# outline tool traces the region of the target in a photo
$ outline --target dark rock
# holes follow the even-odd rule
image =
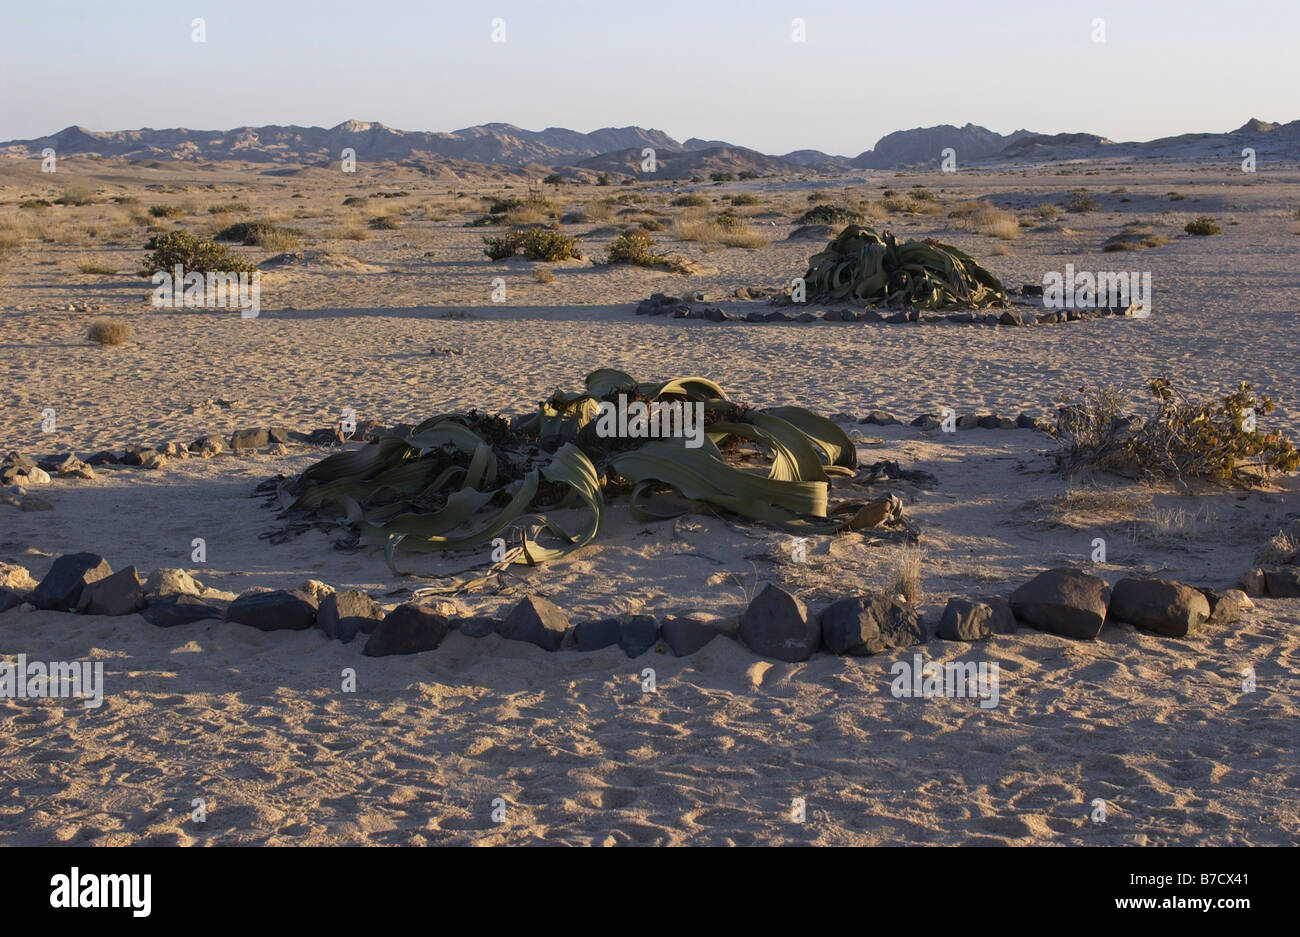
[[[772,322],[787,322],[792,321],[792,317],[789,315],[779,310],[777,310],[767,314],[765,317],[765,321]]]
[[[742,642],[759,655],[789,662],[807,660],[820,644],[820,627],[816,621],[810,621],[804,604],[793,595],[770,583],[752,599],[740,619],[739,634]]]
[[[83,588],[77,604],[78,611],[87,614],[115,616],[131,614],[145,607],[145,602],[137,572],[133,565],[87,585]]]
[[[1210,608],[1206,597],[1191,586],[1167,580],[1124,578],[1113,587],[1108,607],[1108,614],[1111,618],[1132,624],[1138,628],[1172,637],[1182,637],[1200,629],[1210,617]]]
[[[885,320],[885,316],[877,310],[873,309],[868,309],[858,313],[856,317],[858,322],[881,322]]]
[[[31,459],[15,451],[10,453],[0,464],[0,484],[9,485],[21,480],[39,466]]]
[[[502,623],[499,632],[504,638],[530,642],[549,651],[558,650],[571,627],[567,614],[548,600],[537,596],[526,596],[511,610]]]
[[[796,318],[795,321],[802,323],[807,323],[817,321],[817,316],[809,312],[799,314]]]
[[[396,607],[384,617],[366,643],[363,652],[366,656],[382,656],[412,654],[434,649],[444,640],[451,628],[447,618],[419,604],[406,603]]]
[[[983,323],[987,325],[998,325],[1000,319],[999,315],[995,313],[988,313],[982,316]]]
[[[883,593],[875,593],[838,600],[824,609],[820,617],[821,637],[828,650],[840,655],[862,656],[879,653],[890,648],[917,645],[925,640],[923,620],[911,605]]]
[[[1254,607],[1244,592],[1237,589],[1231,589],[1221,592],[1207,588],[1198,589],[1206,599],[1210,609],[1209,624],[1218,625],[1238,621],[1246,611]]]
[[[4,612],[21,605],[28,601],[28,595],[19,591],[5,587],[0,587],[0,613]]]
[[[291,432],[286,428],[282,426],[272,426],[267,429],[268,442],[274,444],[286,444],[290,442],[291,438]]]
[[[1018,416],[1014,422],[1017,428],[1028,429],[1034,428],[1036,424],[1036,420],[1027,414],[1022,412]]]
[[[253,449],[263,448],[269,444],[269,434],[265,428],[245,428],[232,434],[229,444],[232,450]]]
[[[191,452],[215,454],[227,451],[228,447],[222,437],[214,434],[209,434],[197,438],[188,447]]]
[[[320,428],[314,430],[308,435],[307,442],[312,445],[329,445],[340,444],[346,441],[346,438],[339,427],[337,426]]]
[[[126,449],[118,463],[131,466],[143,466],[159,453],[152,447],[141,446]]]
[[[1021,295],[1026,296],[1035,296],[1040,297],[1044,295],[1044,286],[1035,284],[1024,284],[1021,289]]]
[[[1111,592],[1105,581],[1099,577],[1071,568],[1055,568],[1042,573],[1015,590],[1009,602],[1017,619],[1036,629],[1076,639],[1097,639],[1104,621]]]
[[[1277,567],[1267,567],[1263,570],[1268,593],[1272,598],[1291,598],[1300,597],[1300,566],[1288,565]]]
[[[723,621],[705,620],[690,616],[669,615],[663,619],[660,628],[660,634],[664,642],[676,656],[683,657],[697,652],[718,636],[731,633]]]
[[[967,414],[957,418],[955,426],[960,430],[969,430],[979,427],[980,423],[980,417],[973,414]]]
[[[1006,310],[998,317],[999,324],[1005,325],[1020,326],[1022,322],[1019,314],[1013,310]]]
[[[904,312],[899,312],[886,317],[885,322],[893,324],[905,323],[909,321],[908,313]]]
[[[580,622],[574,629],[575,646],[577,650],[586,652],[602,649],[618,643],[620,636],[620,627],[617,618],[604,618],[597,620]]]
[[[947,316],[947,320],[955,323],[966,324],[974,322],[975,318],[974,314],[967,312],[965,313],[954,313]]]
[[[710,321],[715,322],[723,322],[730,318],[720,307],[711,307],[704,310],[704,317]]]
[[[1061,321],[1061,315],[1055,312],[1050,312],[1037,315],[1037,321],[1041,324],[1055,324]]]
[[[745,316],[745,320],[749,322],[766,322],[767,318],[764,313],[757,311],[752,311]]]
[[[183,594],[171,594],[149,599],[147,607],[139,613],[154,626],[166,628],[211,619],[221,619],[223,614],[220,608],[208,604],[195,596]]]
[[[490,616],[472,616],[458,619],[453,623],[458,631],[467,637],[480,638],[498,632],[501,624],[500,620]]]
[[[76,607],[85,586],[112,575],[112,571],[107,561],[96,553],[83,552],[63,555],[56,559],[50,570],[26,600],[38,608],[50,610],[67,611]]]
[[[827,310],[823,316],[823,320],[829,322],[852,321],[844,319],[844,311],[840,310]]]
[[[949,599],[937,628],[937,636],[946,641],[974,641],[989,637],[993,632],[992,623],[994,612],[990,605],[964,598],[953,597]]]
[[[308,595],[298,591],[275,590],[244,593],[234,600],[226,611],[226,619],[265,631],[282,630],[302,630],[312,627],[316,620],[317,605]]]
[[[372,634],[384,618],[384,612],[377,602],[362,590],[344,590],[327,594],[320,602],[316,617],[316,624],[329,638],[339,640],[343,643],[350,643],[359,632]]]
[[[638,657],[655,645],[659,638],[659,625],[654,615],[642,614],[628,614],[620,616],[620,646],[630,658]]]
[[[1017,622],[1010,604],[1004,597],[993,595],[978,596],[977,601],[990,607],[992,614],[989,623],[990,631],[994,634],[1014,634],[1017,629]]]
[[[86,461],[87,466],[98,467],[117,464],[117,454],[107,451],[101,451],[91,455]]]
[[[874,410],[859,422],[863,423],[880,426],[897,425],[902,425],[901,421],[897,419],[887,412],[880,410]]]

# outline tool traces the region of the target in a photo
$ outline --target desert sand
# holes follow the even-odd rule
[[[865,465],[886,458],[936,475],[936,486],[890,485],[921,530],[923,611],[932,628],[950,595],[1005,594],[1049,566],[1087,564],[1094,537],[1108,541],[1104,578],[1155,575],[1218,588],[1233,585],[1261,543],[1300,512],[1294,476],[1255,493],[1100,477],[1069,481],[1052,472],[1052,438],[1030,430],[933,431],[855,422],[878,407],[906,421],[942,409],[1052,418],[1057,395],[1085,384],[1121,386],[1140,402],[1145,381],[1166,374],[1197,396],[1249,383],[1279,404],[1271,423],[1300,435],[1300,276],[1295,269],[1300,173],[1245,174],[1200,166],[1081,165],[951,175],[878,172],[841,180],[760,180],[716,186],[571,187],[546,194],[567,212],[636,191],[646,203],[606,205],[607,218],[569,223],[588,259],[554,264],[487,260],[474,219],[504,183],[447,184],[392,166],[357,182],[320,169],[273,177],[240,165],[129,167],[110,161],[67,159],[59,174],[97,193],[97,204],[20,210],[19,201],[58,190],[25,163],[0,166],[0,221],[15,238],[0,268],[0,448],[39,456],[177,441],[275,423],[305,431],[337,422],[345,408],[388,425],[465,407],[519,414],[598,367],[622,368],[643,380],[698,373],[755,406],[796,404],[843,417]],[[725,637],[681,660],[656,648],[633,661],[617,649],[585,654],[453,633],[435,652],[374,659],[313,631],[268,633],[216,620],[164,631],[133,615],[114,618],[16,610],[0,614],[0,655],[105,661],[106,705],[92,711],[73,701],[0,700],[0,843],[822,843],[1283,844],[1300,837],[1300,776],[1295,765],[1300,599],[1263,599],[1245,619],[1197,637],[1171,640],[1108,622],[1097,642],[1078,642],[1026,629],[970,645],[942,641],[856,660],[821,653],[801,665],[766,661]],[[1012,289],[1063,268],[1152,271],[1153,315],[1021,328],[931,324],[745,324],[635,317],[633,307],[652,292],[702,293],[730,312],[770,308],[733,298],[734,287],[788,285],[824,240],[787,240],[814,190],[836,203],[926,185],[945,208],[981,197],[1021,218],[1011,239],[952,229],[948,214],[880,210],[873,223],[908,237],[938,236],[976,255]],[[394,577],[376,551],[342,552],[315,529],[276,545],[261,536],[282,526],[252,490],[266,478],[300,472],[327,451],[294,443],[285,451],[174,460],[161,470],[107,466],[95,480],[55,479],[38,492],[54,510],[28,513],[0,504],[0,559],[42,575],[62,552],[96,551],[118,568],[186,567],[217,597],[316,579],[394,604],[455,579]],[[901,544],[874,531],[812,538],[807,563],[792,562],[789,535],[710,514],[648,524],[633,521],[615,501],[595,545],[455,600],[466,612],[500,613],[526,593],[548,596],[578,619],[625,611],[734,617],[766,581],[794,591],[814,613],[837,596],[887,584]],[[265,268],[261,313],[152,310],[139,269],[148,225],[206,233],[252,218],[297,227],[301,262]],[[700,265],[697,275],[594,265],[631,208],[672,214],[676,191],[756,194],[741,214],[770,243],[752,250],[676,239],[670,226],[654,239]],[[1002,703],[892,697],[889,667],[919,652],[926,659],[998,662]],[[1149,250],[1103,254],[1102,243],[1134,220],[1169,240]],[[131,324],[131,340],[115,349],[86,341],[87,323],[105,315]],[[404,559],[403,569],[426,576],[460,573],[485,556]],[[1097,195],[1100,211],[1031,218],[1038,204],[1062,205],[1081,186]],[[1200,214],[1218,218],[1222,235],[1191,238],[1182,227]],[[344,197],[399,189],[409,194],[344,208]],[[178,205],[179,217],[155,221],[143,208]],[[248,210],[212,215],[207,207],[235,198]],[[400,218],[397,230],[370,228],[375,213]],[[194,537],[206,540],[206,563],[189,560]],[[194,798],[206,800],[206,824],[189,820]],[[343,669],[356,668],[356,693],[341,691]],[[492,302],[494,277],[505,279],[507,301]],[[280,251],[235,248],[258,263]],[[1258,687],[1243,693],[1241,671],[1252,666]],[[45,408],[56,410],[56,430],[40,431]],[[1107,802],[1106,822],[1091,820],[1096,798]],[[642,692],[644,669],[655,669],[656,691]],[[793,799],[804,798],[806,820],[792,820]]]

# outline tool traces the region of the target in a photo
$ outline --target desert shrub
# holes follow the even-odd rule
[[[1220,227],[1210,218],[1205,216],[1201,216],[1187,224],[1184,229],[1187,234],[1199,236],[1206,236],[1215,235],[1221,233]]]
[[[1245,487],[1260,484],[1273,473],[1292,473],[1300,464],[1300,454],[1279,431],[1265,431],[1258,423],[1275,408],[1267,396],[1256,396],[1248,383],[1240,383],[1234,392],[1199,402],[1184,399],[1167,378],[1156,379],[1147,386],[1157,405],[1148,419],[1125,414],[1125,398],[1115,390],[1081,388],[1077,398],[1063,397],[1055,431],[1062,448],[1056,456],[1058,470],[1071,474],[1086,466],[1125,475],[1171,478],[1185,485],[1190,478]]]
[[[666,259],[654,252],[654,245],[650,236],[644,232],[632,231],[620,235],[612,241],[608,248],[607,262],[613,264],[627,264],[645,267],[653,267],[663,265]]]
[[[399,230],[402,226],[400,219],[389,215],[373,216],[369,221],[370,228],[377,230]]]
[[[727,229],[735,228],[743,224],[740,218],[729,211],[725,211],[716,216],[716,223],[721,227]]]
[[[922,554],[920,548],[915,546],[905,546],[898,549],[892,558],[889,581],[886,590],[892,595],[902,595],[909,603],[916,604],[921,598],[921,576]]]
[[[225,227],[214,236],[214,240],[237,243],[249,246],[257,246],[282,252],[295,249],[298,245],[298,238],[302,232],[295,229],[285,229],[267,222],[240,222]]]
[[[1072,194],[1066,206],[1067,211],[1074,213],[1090,213],[1098,210],[1099,206],[1095,198],[1085,189],[1077,189]]]
[[[78,270],[83,274],[100,275],[112,275],[116,273],[116,267],[89,260],[79,260],[76,265]]]
[[[947,214],[955,229],[981,234],[1006,240],[1015,239],[1019,234],[1019,223],[1014,215],[982,201],[975,201],[958,205]]]
[[[1151,231],[1146,225],[1139,222],[1133,222],[1126,225],[1120,233],[1107,239],[1102,248],[1103,252],[1135,251],[1147,248],[1153,248],[1162,246],[1167,243],[1168,239]]]
[[[177,217],[183,214],[183,210],[179,206],[153,205],[147,210],[152,217],[159,218],[166,218]]]
[[[210,206],[207,210],[209,214],[226,214],[250,211],[249,206],[245,203],[234,201],[230,202],[218,203]]]
[[[756,205],[760,204],[760,199],[755,195],[748,193],[738,193],[730,196],[730,201],[733,206],[743,206]]]
[[[544,184],[557,185],[563,185],[566,183],[566,179],[558,173],[551,173],[542,180]]]
[[[345,198],[342,204],[345,207],[364,206],[367,202],[367,198],[360,196],[350,196]]]
[[[533,279],[539,283],[544,284],[550,284],[556,281],[555,274],[547,268],[541,267],[533,269],[532,274]]]
[[[1170,201],[1181,201],[1186,199],[1187,197],[1175,191],[1170,191],[1168,195]]]
[[[742,170],[737,174],[737,178],[741,180],[750,180],[759,178],[759,174],[752,170]]]
[[[138,205],[140,201],[138,197],[127,195],[120,195],[118,196],[113,196],[111,200],[119,205],[132,206]]]
[[[118,346],[125,344],[130,336],[130,327],[127,323],[105,318],[100,318],[91,322],[88,329],[87,337],[90,341],[101,345]]]
[[[766,246],[769,242],[768,238],[760,231],[742,223],[736,223],[728,228],[721,239],[723,244],[729,247],[752,249],[757,249]]]
[[[60,197],[54,200],[55,204],[67,206],[82,206],[94,204],[94,194],[89,190],[80,186],[68,186]]]
[[[709,204],[709,200],[702,196],[695,194],[684,194],[673,199],[670,203],[671,206],[678,207],[702,207]]]
[[[226,247],[211,240],[203,239],[184,231],[177,231],[154,236],[146,244],[144,249],[153,251],[139,275],[147,278],[158,272],[170,273],[178,263],[186,273],[193,272],[251,273],[256,270],[256,266],[237,257]]]
[[[635,193],[625,193],[616,197],[616,203],[624,205],[639,205],[644,204],[648,201],[645,195]]]
[[[670,231],[677,240],[706,244],[715,242],[722,236],[723,230],[721,226],[717,221],[694,214],[684,214],[672,220]]]
[[[510,232],[498,237],[484,237],[485,252],[490,259],[497,260],[506,259],[522,252],[528,260],[551,262],[582,258],[578,238],[565,235],[557,230],[546,228],[535,228],[524,231]]]
[[[596,181],[596,185],[601,186],[609,186],[612,180],[610,175],[607,171],[599,175]]]
[[[48,200],[41,198],[26,199],[18,204],[21,209],[42,209],[52,207],[52,203]]]
[[[879,204],[886,211],[892,213],[923,214],[937,214],[942,210],[934,198],[918,197],[915,192],[905,196],[885,193]]]
[[[806,196],[808,203],[827,202],[830,200],[828,195],[826,193],[819,191],[813,191]]]
[[[736,177],[734,173],[727,171],[717,171],[710,173],[709,177],[712,182],[718,183],[735,181]]]
[[[803,213],[797,220],[797,224],[845,224],[862,220],[862,215],[845,207],[822,203],[824,204],[819,204]]]
[[[1051,220],[1057,217],[1059,211],[1056,206],[1046,203],[1042,203],[1035,207],[1036,214],[1041,218],[1045,220]]]

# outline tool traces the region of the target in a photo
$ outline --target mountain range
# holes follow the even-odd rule
[[[1253,119],[1232,132],[1184,134],[1146,142],[1118,143],[1091,133],[1042,134],[1020,129],[1004,135],[970,123],[960,127],[946,125],[893,132],[856,157],[836,156],[805,148],[776,157],[723,141],[692,138],[680,143],[662,131],[637,127],[605,128],[587,133],[560,128],[530,131],[505,123],[484,124],[451,132],[401,131],[374,122],[348,121],[331,128],[268,125],[206,132],[181,128],[99,132],[73,126],[46,137],[0,143],[0,154],[15,157],[36,157],[48,146],[61,156],[84,155],[141,160],[239,160],[254,163],[325,165],[338,160],[347,147],[363,162],[427,163],[446,160],[520,168],[553,170],[582,179],[604,172],[638,176],[645,148],[654,148],[657,176],[679,179],[716,171],[751,171],[759,174],[844,173],[859,170],[938,166],[943,149],[953,148],[959,164],[1004,164],[1103,158],[1240,159],[1242,148],[1252,147],[1261,161],[1296,154],[1300,140],[1300,120],[1279,124]]]

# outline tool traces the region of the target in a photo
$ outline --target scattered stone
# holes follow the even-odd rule
[[[500,620],[489,616],[471,616],[457,619],[453,623],[459,632],[470,638],[481,638],[498,632],[501,623]]]
[[[1239,620],[1246,612],[1254,609],[1254,604],[1241,589],[1231,589],[1221,592],[1206,588],[1198,589],[1206,599],[1210,609],[1209,624],[1217,625],[1226,624]]]
[[[1267,567],[1263,570],[1267,587],[1268,595],[1275,598],[1291,598],[1300,597],[1300,566],[1287,565],[1275,567]]]
[[[0,613],[25,605],[27,602],[25,594],[8,588],[0,587]]]
[[[151,447],[142,446],[127,449],[118,461],[121,464],[132,466],[145,466],[147,462],[157,454],[156,450]]]
[[[898,598],[879,592],[837,600],[822,611],[820,619],[822,641],[830,652],[841,655],[864,656],[878,653],[889,648],[913,646],[925,640],[923,620],[914,607]]]
[[[226,619],[265,631],[282,630],[305,630],[315,624],[317,609],[316,603],[308,596],[298,591],[275,590],[245,592],[233,601],[226,611]]]
[[[373,634],[384,617],[383,609],[366,592],[358,590],[346,590],[339,592],[331,592],[320,601],[315,624],[330,638],[339,640],[344,643],[350,643],[358,633]]]
[[[883,410],[874,410],[860,421],[861,423],[881,426],[898,425],[902,425],[902,422]]]
[[[1200,591],[1188,585],[1166,580],[1125,578],[1116,583],[1112,591],[1107,614],[1115,620],[1127,622],[1138,628],[1171,637],[1182,637],[1198,630],[1208,621],[1211,612],[1208,600]]]
[[[362,651],[367,656],[384,656],[419,653],[437,648],[449,632],[450,624],[447,618],[423,606],[412,603],[405,603],[392,610],[378,625]]]
[[[16,565],[0,562],[0,588],[6,588],[17,592],[26,593],[32,591],[37,587],[37,583],[26,568]]]
[[[186,594],[165,594],[148,599],[148,605],[140,613],[143,618],[158,627],[167,628],[210,619],[220,620],[222,616],[221,609],[206,603],[194,596]]]
[[[691,616],[668,615],[664,618],[660,627],[660,636],[676,657],[683,657],[697,652],[718,636],[731,633],[723,621],[707,620]]]
[[[786,240],[802,240],[829,241],[835,235],[831,225],[819,224],[810,224],[798,227],[788,235]]]
[[[160,470],[166,467],[168,463],[167,458],[160,453],[155,453],[146,460],[143,467],[150,470]]]
[[[1034,628],[1070,638],[1096,640],[1105,619],[1111,591],[1105,581],[1099,577],[1071,568],[1055,568],[1042,573],[1015,590],[1009,601],[1016,618]]]
[[[856,320],[862,322],[881,322],[885,320],[885,316],[877,310],[873,309],[868,309],[856,314]]]
[[[620,624],[617,618],[605,618],[601,619],[581,622],[574,628],[574,637],[576,649],[584,652],[597,650],[614,645],[619,641],[621,634]]]
[[[501,636],[511,640],[527,641],[549,651],[558,650],[571,627],[567,614],[545,598],[530,595],[525,597],[514,607],[503,621],[499,632]]]
[[[0,484],[8,485],[16,483],[28,483],[29,473],[37,469],[36,463],[29,458],[13,450],[0,464]]]
[[[740,618],[739,636],[744,644],[761,656],[772,657],[789,663],[807,660],[820,644],[820,627],[816,621],[809,621],[806,607],[799,599],[770,582],[752,600]]]
[[[1044,286],[1037,284],[1024,284],[1020,291],[1022,296],[1033,296],[1040,297],[1044,295]]]
[[[290,431],[286,428],[282,426],[270,426],[267,432],[268,441],[273,444],[286,444],[291,441]]]
[[[937,636],[943,640],[968,642],[986,638],[994,633],[992,625],[995,612],[990,605],[964,598],[949,598],[937,629]]]
[[[115,453],[107,451],[100,451],[89,457],[86,461],[87,467],[98,466],[114,465],[118,463],[118,458]]]
[[[1009,418],[1005,418],[994,415],[987,415],[979,418],[978,423],[980,428],[989,429],[1013,429],[1017,427],[1016,421]]]
[[[283,456],[288,454],[289,450],[284,444],[274,444],[267,450],[267,454],[271,456]]]
[[[957,429],[962,430],[968,430],[976,428],[980,425],[980,417],[973,414],[969,414],[958,417],[956,424]]]
[[[932,430],[941,427],[941,422],[936,415],[930,414],[926,414],[916,418],[909,425],[919,428],[923,430]]]
[[[772,322],[788,322],[792,321],[792,317],[781,310],[776,310],[765,315],[765,321]]]
[[[767,321],[766,315],[764,313],[757,311],[752,311],[745,316],[745,320],[749,322],[763,322]]]
[[[83,588],[77,604],[78,611],[87,614],[118,616],[133,613],[145,607],[145,601],[135,567],[129,567],[87,585]]]
[[[324,598],[335,593],[333,587],[321,581],[313,579],[308,579],[300,583],[296,590],[306,596],[318,606]]]
[[[1025,429],[1031,429],[1035,427],[1037,422],[1034,418],[1023,412],[1017,416],[1015,423],[1015,427]]]
[[[990,629],[993,634],[1014,634],[1017,629],[1017,622],[1010,604],[1004,597],[995,595],[978,596],[977,601],[989,606],[992,611],[992,616],[989,623]]]
[[[802,323],[817,322],[818,317],[812,313],[806,312],[797,316],[794,320]]]
[[[107,561],[100,555],[87,552],[59,556],[46,575],[28,597],[29,602],[39,609],[66,611],[76,607],[84,587],[111,575],[112,571]]]
[[[1013,310],[1006,310],[998,317],[998,323],[1004,325],[1018,326],[1022,325],[1021,316]]]
[[[229,443],[231,450],[258,449],[268,446],[269,438],[267,430],[262,428],[248,428],[234,432]]]
[[[884,321],[893,324],[905,323],[910,321],[908,312],[898,312],[887,317]]]
[[[1242,575],[1241,584],[1248,595],[1261,597],[1268,594],[1265,572],[1262,568],[1252,568]]]
[[[210,458],[228,449],[223,439],[215,435],[206,435],[200,437],[190,444],[189,449],[203,458]]]
[[[204,590],[203,584],[193,579],[187,571],[177,568],[159,568],[150,573],[145,583],[144,590],[145,597],[176,595],[200,596]]]

